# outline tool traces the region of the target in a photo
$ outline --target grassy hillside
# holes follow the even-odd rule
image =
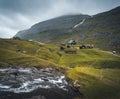
[[[71,78],[73,81],[77,79],[82,86],[84,87],[79,90],[85,95],[86,99],[119,99],[120,95],[120,77],[119,79],[120,73],[120,69],[97,69],[89,67],[76,67],[76,68],[69,70],[67,74],[69,78]]]
[[[46,47],[43,46],[45,45],[41,45],[37,43],[33,42],[18,40],[0,40],[0,66],[8,66],[13,65],[17,66],[15,65],[26,66],[41,66],[39,67],[48,66],[55,66],[56,64],[48,60],[46,60],[43,58],[39,58],[38,55],[37,51],[41,48],[44,48],[49,49]]]
[[[68,66],[73,68],[77,66],[83,66],[81,67],[85,66],[86,68],[86,66],[90,67],[99,68],[120,68],[119,63],[120,65],[120,58],[107,53],[97,49],[81,49],[83,50],[79,50],[77,54],[72,54],[74,55],[68,54],[63,54],[61,58],[60,57],[60,61],[59,64],[62,65]]]
[[[79,90],[84,94],[85,98],[86,99],[118,99],[119,96],[120,98],[120,57],[106,52],[98,49],[82,49],[78,50],[76,54],[67,54],[63,51],[60,50],[58,45],[52,45],[44,44],[44,45],[34,42],[27,41],[23,40],[13,40],[1,39],[0,42],[0,67],[13,66],[27,66],[46,67],[53,67],[57,68],[62,72],[63,69],[66,70],[66,76],[73,81],[78,80],[80,85],[83,87]],[[63,68],[61,69],[58,68]]]

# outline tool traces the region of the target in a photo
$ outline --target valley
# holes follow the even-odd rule
[[[0,0],[0,99],[120,99],[120,0]]]
[[[1,39],[0,42],[0,70],[3,71],[2,69],[9,68],[24,68],[24,72],[25,70],[29,71],[30,70],[26,68],[33,68],[32,70],[35,68],[39,69],[46,70],[46,68],[51,68],[53,69],[53,73],[59,73],[57,74],[53,74],[54,76],[59,74],[63,75],[64,73],[67,80],[70,84],[73,84],[77,79],[80,86],[79,91],[82,94],[79,98],[79,96],[73,97],[75,99],[102,99],[117,99],[120,95],[120,89],[119,91],[120,85],[120,77],[119,79],[120,73],[120,57],[97,48],[89,49],[77,49],[77,53],[73,54],[65,53],[64,51],[60,50],[60,45],[50,44],[44,44],[32,41],[23,40],[5,39]],[[27,97],[26,96],[24,92],[25,97],[21,97],[24,99],[25,98],[32,99],[36,99],[36,97],[40,97],[38,98],[43,99],[45,98],[40,98],[44,96],[43,93],[41,97],[37,95],[41,93],[38,87],[36,87],[39,91],[36,92],[36,90],[32,91],[30,97],[34,97],[32,98]],[[17,98],[16,94],[12,93],[15,91],[9,93],[9,91],[6,92],[8,93],[0,93],[2,94],[16,96]],[[44,82],[48,83],[50,82],[46,78],[50,76],[50,73],[49,76],[45,77],[46,81]],[[37,84],[37,83],[38,82],[34,83],[36,81],[32,81],[31,85]],[[0,72],[0,77],[1,77],[5,74],[1,72]],[[34,74],[37,75],[38,70],[35,69],[36,70]],[[39,79],[38,83],[39,84],[43,83]],[[29,87],[25,86],[28,88],[32,88],[30,84]],[[18,74],[17,78],[21,77]],[[18,97],[19,97],[23,96],[19,94]],[[56,82],[60,81],[56,79]],[[34,77],[32,78],[37,77],[37,76],[32,76]],[[27,94],[29,97],[29,92]],[[59,89],[56,91],[59,92]],[[42,76],[41,74],[38,76]],[[3,99],[7,99],[5,98],[3,97]],[[67,99],[71,99],[71,98],[67,98]],[[24,87],[23,89],[20,90],[24,90]],[[61,83],[60,86],[62,86]],[[47,93],[46,90],[45,93]],[[71,92],[74,93],[74,92],[75,91]],[[55,98],[58,99],[60,99],[59,98]],[[56,96],[57,97],[57,93]]]

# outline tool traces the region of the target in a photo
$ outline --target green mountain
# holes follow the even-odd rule
[[[120,25],[120,7],[118,7],[110,11],[98,14],[93,16],[93,17],[86,19],[86,21],[80,26],[73,30],[73,33],[78,34],[79,34],[79,36],[83,37],[80,41],[89,43],[90,42],[94,44],[98,47],[104,49],[108,49],[120,51],[120,27],[119,29]]]
[[[53,19],[38,23],[32,26],[30,29],[18,32],[16,35],[17,36],[23,39],[31,39],[44,42],[47,43],[54,43],[54,41],[59,42],[62,40],[63,40],[70,37],[71,36],[73,26],[77,24],[79,22],[86,18],[91,17],[87,15],[67,15],[65,16],[58,17],[54,19]]]
[[[71,39],[75,39],[77,42],[82,43],[90,43],[95,44],[96,47],[107,50],[113,50],[120,51],[120,27],[120,7],[118,7],[116,8],[106,12],[100,13],[96,15],[92,16],[86,15],[70,15],[58,17],[53,19],[41,22],[34,25],[29,29],[22,31],[18,32],[15,36],[20,37],[20,38],[29,40],[30,39],[43,42],[46,43],[63,43]]]

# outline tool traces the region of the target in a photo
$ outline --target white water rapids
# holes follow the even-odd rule
[[[59,88],[65,91],[69,90],[67,88],[67,86],[68,84],[66,80],[65,75],[61,74],[57,74],[48,72],[43,72],[42,70],[38,70],[34,69],[34,70],[30,68],[23,68],[15,69],[7,68],[3,68],[5,69],[0,69],[0,72],[7,73],[7,75],[4,75],[6,76],[0,78],[0,91],[7,91],[17,93],[28,92],[32,92],[32,91],[37,89],[40,88],[46,89],[55,88]],[[15,77],[13,73],[13,72],[17,72],[16,71],[20,73]]]

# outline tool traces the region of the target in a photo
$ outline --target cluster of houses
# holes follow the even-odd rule
[[[77,50],[82,49],[89,49],[94,48],[94,45],[92,44],[76,44],[78,43],[74,40],[70,40],[65,44],[61,44],[60,49],[61,50],[62,50],[66,53],[72,54],[76,54],[77,52]]]

